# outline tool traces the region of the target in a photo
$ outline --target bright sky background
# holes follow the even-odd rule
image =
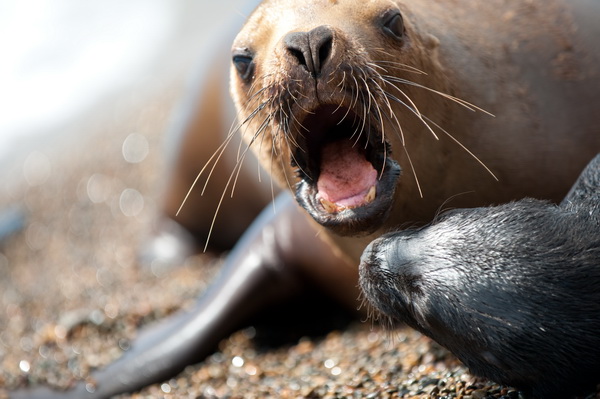
[[[240,23],[257,0],[3,0],[0,3],[0,159],[10,152],[16,138],[31,137],[36,134],[50,134],[90,111],[102,101],[128,88],[146,84],[158,74],[184,70],[198,57],[199,49],[211,38],[210,33],[236,20]]]

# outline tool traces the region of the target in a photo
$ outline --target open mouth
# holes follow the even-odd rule
[[[300,205],[320,224],[341,235],[362,235],[371,233],[381,226],[391,210],[395,188],[400,172],[400,167],[390,156],[389,144],[384,140],[379,129],[347,108],[334,105],[324,105],[311,112],[301,122],[300,133],[295,139],[299,147],[294,151],[292,163],[297,169],[300,180],[296,189],[296,198]]]

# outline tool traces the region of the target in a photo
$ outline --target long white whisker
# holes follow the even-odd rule
[[[393,76],[387,76],[386,74],[385,79],[393,82],[405,84],[424,89],[439,95],[452,101],[458,104],[471,111],[479,111],[484,113],[490,116],[494,117],[494,115],[486,110],[460,98],[450,95],[412,81],[405,79],[400,78]]]
[[[220,159],[225,150],[227,146],[230,142],[234,135],[233,133],[229,133],[223,143],[219,145],[219,146],[207,161],[196,177],[192,183],[185,196],[176,213],[176,216],[178,216],[189,197],[191,193],[195,187],[201,176],[208,167],[212,162],[213,164],[212,169],[213,169]],[[205,188],[209,178],[208,177],[204,187],[203,192]],[[216,160],[213,163],[213,158],[214,160],[216,156]]]
[[[397,70],[401,70],[407,72],[415,73],[423,75],[427,75],[428,74],[424,71],[419,69],[413,66],[393,61],[381,60],[372,63],[373,65],[385,70],[381,65],[387,65]]]
[[[241,166],[250,148],[259,136],[261,136],[261,141],[260,146],[262,147],[264,140],[265,135],[261,133],[263,132],[269,124],[272,119],[272,115],[268,115],[265,119],[251,140],[247,145],[243,152],[242,151],[241,157],[238,157],[238,161],[236,164],[237,170],[235,178],[232,187],[230,196],[233,198],[234,193],[241,170]]]
[[[418,189],[420,197],[423,198],[423,194],[418,177],[411,158],[407,150],[406,146],[403,146],[403,148],[408,160]]]
[[[229,177],[219,200],[213,216],[207,236],[205,245],[203,251],[206,252],[214,227],[215,222],[221,206],[226,193],[233,178],[236,173],[235,172],[236,168],[238,168],[238,165],[242,167],[237,163]]]
[[[409,105],[404,102],[395,96],[388,92],[385,92],[386,96],[394,101],[395,101],[404,106],[414,114],[423,124],[430,132],[434,137],[437,141],[440,138],[437,135],[429,125],[422,115],[415,110]]]
[[[484,167],[487,172],[497,181],[499,181],[499,180],[496,176],[485,164],[482,160],[481,160],[457,139],[452,135],[436,123],[434,122],[429,118],[425,116],[423,117],[426,119],[444,133],[462,148],[477,161],[480,165]]]

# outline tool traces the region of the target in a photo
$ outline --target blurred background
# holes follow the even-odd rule
[[[258,0],[0,0],[0,392],[23,385],[24,379],[65,386],[73,377],[84,378],[89,367],[98,367],[115,359],[123,351],[116,345],[123,336],[133,337],[140,323],[163,317],[186,303],[192,303],[208,279],[201,257],[172,270],[169,278],[161,278],[170,271],[152,263],[149,267],[138,267],[138,252],[160,208],[160,192],[165,179],[165,144],[175,145],[176,140],[167,138],[171,117],[190,92],[199,91],[192,78],[217,61],[227,68],[232,39]],[[102,346],[104,330],[110,333],[111,350]],[[96,314],[102,328],[87,328]]]
[[[85,131],[90,125],[139,105],[148,98],[189,75],[191,71],[222,31],[234,32],[254,6],[257,1],[231,0],[210,1],[206,0],[3,0],[0,5],[0,165],[32,147],[45,145],[56,140],[59,134],[71,131]]]

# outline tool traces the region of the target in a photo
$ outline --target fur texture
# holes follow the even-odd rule
[[[394,323],[403,322],[424,333],[454,353],[474,374],[517,387],[539,397],[561,397],[591,388],[600,380],[600,156],[597,156],[582,174],[569,194],[559,206],[547,202],[529,199],[494,207],[457,210],[447,213],[429,227],[385,235],[371,244],[364,252],[360,268],[360,285],[368,301]]]

